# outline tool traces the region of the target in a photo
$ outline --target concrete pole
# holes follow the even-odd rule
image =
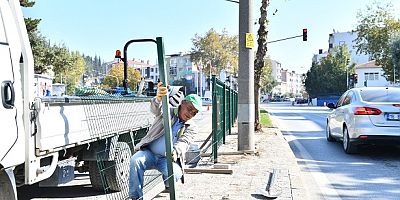
[[[253,18],[252,12],[253,0],[239,0],[239,56],[238,91],[238,113],[240,113],[238,116],[238,151],[247,150],[254,151],[255,147],[254,140],[254,129],[255,115],[254,92],[254,56],[252,48],[246,48],[246,33],[253,33],[253,24],[251,21]]]

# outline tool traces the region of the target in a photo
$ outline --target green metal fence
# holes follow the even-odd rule
[[[237,97],[238,99],[237,91],[235,91],[229,86],[225,84],[219,80],[213,74],[212,79],[212,132],[213,136],[212,141],[212,157],[215,163],[217,162],[218,150],[219,146],[225,143],[225,139],[226,135],[231,134],[231,128],[236,120],[237,118]]]

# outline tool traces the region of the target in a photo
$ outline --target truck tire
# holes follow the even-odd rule
[[[12,177],[9,177],[7,173],[3,170],[4,171],[0,171],[0,200],[4,200],[17,199],[16,194],[16,189],[12,183],[13,182],[9,179]]]
[[[115,153],[115,157],[114,161],[99,161],[99,163],[95,161],[89,161],[88,168],[89,166],[89,172],[91,183],[93,188],[97,190],[103,190],[107,192],[116,191],[120,191],[124,189],[124,188],[128,189],[129,173],[129,164],[131,155],[131,151],[128,144],[124,142],[117,142],[116,147]]]

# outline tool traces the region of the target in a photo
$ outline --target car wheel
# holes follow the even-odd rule
[[[350,140],[347,127],[345,126],[343,129],[343,147],[344,151],[348,154],[352,154],[357,152],[357,147],[353,144],[350,142]]]
[[[336,141],[335,140],[331,135],[331,131],[329,126],[329,122],[327,122],[326,129],[326,137],[327,141],[332,142]]]

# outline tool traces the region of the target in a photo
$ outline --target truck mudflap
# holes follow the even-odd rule
[[[26,174],[26,183],[28,184],[32,184],[46,179],[50,177],[54,172],[57,166],[58,160],[59,157],[57,152],[48,155],[44,157],[38,158],[35,159],[30,162],[25,162],[26,167],[24,168],[28,169],[28,174]],[[51,161],[49,165],[41,166],[40,165],[40,160],[46,158],[51,156]]]
[[[35,110],[37,113],[35,121],[37,127],[36,140],[36,147],[39,152],[52,152],[73,145],[79,145],[103,139],[141,129],[149,127],[154,119],[153,114],[149,111],[150,103],[150,98],[141,98],[117,96],[118,97],[108,96],[89,96],[85,97],[55,97],[37,98],[35,104]]]

